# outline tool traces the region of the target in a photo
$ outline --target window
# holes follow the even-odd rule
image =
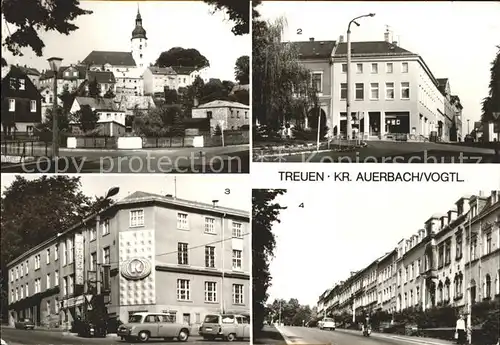
[[[9,111],[13,112],[14,110],[15,112],[15,99],[9,99]]]
[[[20,288],[20,299],[23,299],[24,297],[24,285],[21,285]]]
[[[477,242],[477,238],[473,238],[471,243],[471,247],[470,256],[471,256],[470,260],[475,260],[476,258],[476,252]]]
[[[67,246],[65,242],[62,242],[63,249],[62,247],[63,253],[63,265],[66,265],[67,263]]]
[[[341,88],[340,99],[342,100],[346,100],[347,96],[347,83],[341,83]]]
[[[486,235],[486,249],[485,247],[486,253],[484,254],[488,254],[492,252],[492,233],[490,232],[489,231]]]
[[[378,100],[379,98],[379,84],[377,83],[370,83],[370,99],[374,100]]]
[[[386,90],[386,97],[384,97],[388,100],[390,100],[394,99],[394,83],[392,82],[388,82],[385,84]]]
[[[232,294],[233,300],[233,304],[242,304],[244,303],[243,294],[243,285],[241,284],[233,284]]]
[[[342,71],[343,73],[347,73],[347,64],[342,64]]]
[[[26,79],[23,78],[19,79],[19,90],[25,90],[25,80]]]
[[[54,301],[54,312],[55,314],[59,314],[59,301],[57,297],[56,297]]]
[[[491,298],[491,277],[488,273],[485,278],[485,290],[484,288],[485,293],[485,297],[487,298]]]
[[[75,276],[72,275],[68,276],[68,290],[69,294],[73,294],[74,292],[74,277]]]
[[[420,295],[420,288],[418,287],[416,287],[416,297],[415,304],[419,304],[420,298],[419,293]]]
[[[134,210],[130,211],[130,227],[137,227],[144,226],[144,210]]]
[[[177,228],[180,229],[186,230],[189,229],[188,224],[188,214],[184,213],[178,213],[177,216]]]
[[[233,250],[233,258],[232,260],[233,264],[233,269],[241,270],[242,268],[242,251],[240,250]]]
[[[41,254],[39,254],[35,256],[35,270],[41,269],[40,268],[41,260],[40,255]],[[16,274],[16,280],[17,278],[17,272]]]
[[[217,291],[216,286],[217,288],[216,282],[205,282],[205,301],[208,302],[217,302]]]
[[[91,271],[95,271],[97,266],[96,267],[97,259],[97,254],[96,252],[92,252],[90,256],[90,269]]]
[[[24,269],[23,270],[23,265],[21,262],[20,269],[20,277],[23,277],[23,273]]]
[[[363,100],[364,98],[364,84],[362,83],[356,83],[355,86],[355,94],[356,100]]]
[[[451,263],[451,244],[448,240],[446,243],[445,241],[444,254],[445,265],[447,265]]]
[[[444,264],[444,249],[443,245],[440,245],[438,249],[438,268],[441,268]]]
[[[233,222],[232,225],[232,237],[235,238],[241,238],[243,237],[242,230],[242,224],[237,222]]]
[[[178,264],[183,265],[188,265],[189,260],[188,259],[188,243],[178,243]]]
[[[371,66],[371,73],[374,74],[378,74],[378,63],[372,63]]]
[[[101,224],[101,228],[102,236],[109,234],[109,219],[105,219]]]
[[[59,246],[58,244],[55,245],[54,254],[54,260],[56,261],[58,260],[58,256]]]
[[[16,286],[15,293],[15,299],[16,301],[19,300],[19,292],[17,287]]]
[[[177,300],[184,301],[189,301],[190,299],[190,281],[188,280],[182,279],[178,279],[177,282]]]
[[[46,278],[46,289],[49,289],[51,285],[50,277],[50,273],[47,273]]]
[[[49,247],[46,251],[46,264],[49,264],[50,262],[50,249]]]
[[[67,243],[68,251],[68,262],[71,263],[73,262],[74,254],[73,241],[74,240],[70,238]]]
[[[462,236],[460,233],[456,238],[456,260],[457,260],[461,259],[462,255],[462,247],[463,243]]]
[[[209,217],[205,217],[205,232],[207,233],[214,234],[215,232],[215,228],[214,226],[215,222],[215,218]]]
[[[407,62],[403,62],[402,65],[402,73],[408,73],[408,64]]]
[[[66,296],[68,295],[68,277],[64,277],[63,280],[63,295]]]
[[[312,86],[315,91],[321,93],[322,91],[322,81],[323,75],[322,73],[314,72],[311,74]]]
[[[363,72],[363,64],[359,63],[357,64],[356,65],[356,70],[358,74],[364,73]]]
[[[46,305],[47,313],[49,314],[51,313],[51,309],[50,300],[48,300],[46,301]]]
[[[404,99],[409,99],[410,97],[410,91],[409,82],[402,82],[401,85],[401,98]]]
[[[34,282],[35,288],[35,293],[40,293],[41,291],[41,278],[37,278],[37,280],[36,278]]]
[[[215,266],[215,247],[211,246],[205,246],[205,267],[210,268],[214,268]]]
[[[103,248],[103,264],[110,264],[110,246]]]
[[[28,282],[25,286],[25,296],[28,297],[29,297],[29,286]]]
[[[393,73],[393,63],[387,63],[386,65],[386,69],[387,73]]]
[[[30,111],[32,112],[36,112],[37,108],[37,105],[36,100],[31,100],[30,103]]]
[[[59,286],[59,272],[56,270],[54,273],[54,284],[55,286]]]

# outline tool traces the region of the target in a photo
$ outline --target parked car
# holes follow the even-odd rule
[[[77,326],[76,324],[75,328],[79,336],[84,337],[106,337],[107,332],[105,324],[98,325],[92,322],[84,321],[80,321]]]
[[[237,339],[243,339],[250,338],[251,327],[249,321],[245,316],[236,314],[211,314],[206,316],[202,324],[199,329],[199,333],[205,340],[213,340],[217,338],[229,341],[233,341]]]
[[[20,329],[24,329],[29,330],[29,329],[33,330],[35,327],[35,325],[32,319],[26,318],[20,320],[15,322],[15,328]]]
[[[9,345],[2,339],[0,339],[0,345]]]
[[[324,318],[322,321],[320,328],[322,330],[335,330],[336,327],[335,322],[332,318]]]
[[[144,312],[132,314],[127,323],[120,325],[117,332],[118,336],[120,336],[122,340],[129,341],[137,340],[141,342],[146,342],[152,338],[164,338],[166,341],[175,338],[182,342],[186,342],[189,338],[190,332],[189,326],[184,324],[180,324],[173,321],[170,315],[165,313],[153,313]]]

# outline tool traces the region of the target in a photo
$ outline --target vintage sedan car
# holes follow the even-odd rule
[[[35,324],[34,323],[31,319],[28,318],[24,318],[20,320],[15,322],[15,328],[18,329],[24,329],[28,330],[29,329],[33,330],[35,328]]]
[[[188,340],[190,333],[190,327],[184,324],[180,324],[173,322],[169,314],[163,313],[156,313],[141,312],[132,315],[129,319],[128,323],[120,325],[116,333],[125,341],[132,341],[137,340],[141,342],[146,342],[152,338],[164,338],[166,341],[175,338],[182,342],[186,342]]]
[[[8,345],[7,342],[6,342],[2,339],[0,339],[0,345]]]
[[[213,340],[217,338],[229,341],[233,341],[237,339],[241,339],[250,338],[251,326],[248,320],[245,316],[236,314],[211,314],[206,316],[199,330],[199,334],[206,340]]]

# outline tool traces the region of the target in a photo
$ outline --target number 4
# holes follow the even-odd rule
[[[299,206],[299,208],[304,208],[304,203],[300,203]]]

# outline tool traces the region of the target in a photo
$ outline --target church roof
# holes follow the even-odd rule
[[[193,72],[199,69],[196,67],[177,66],[170,66],[177,74],[182,75],[189,75]]]
[[[113,66],[136,66],[136,63],[133,57],[131,52],[104,51],[92,51],[82,62],[82,64],[87,65],[97,65],[101,66],[107,64],[107,63]]]
[[[132,39],[137,38],[142,38],[147,39],[146,34],[146,30],[143,28],[142,23],[142,18],[138,9],[137,15],[136,18],[136,25],[132,33]]]
[[[116,81],[113,73],[112,72],[104,71],[88,71],[87,79],[90,81],[96,80],[98,84],[111,84],[116,83]]]
[[[175,75],[176,73],[176,71],[171,67],[161,67],[151,66],[147,68],[151,71],[152,74],[157,75]]]

